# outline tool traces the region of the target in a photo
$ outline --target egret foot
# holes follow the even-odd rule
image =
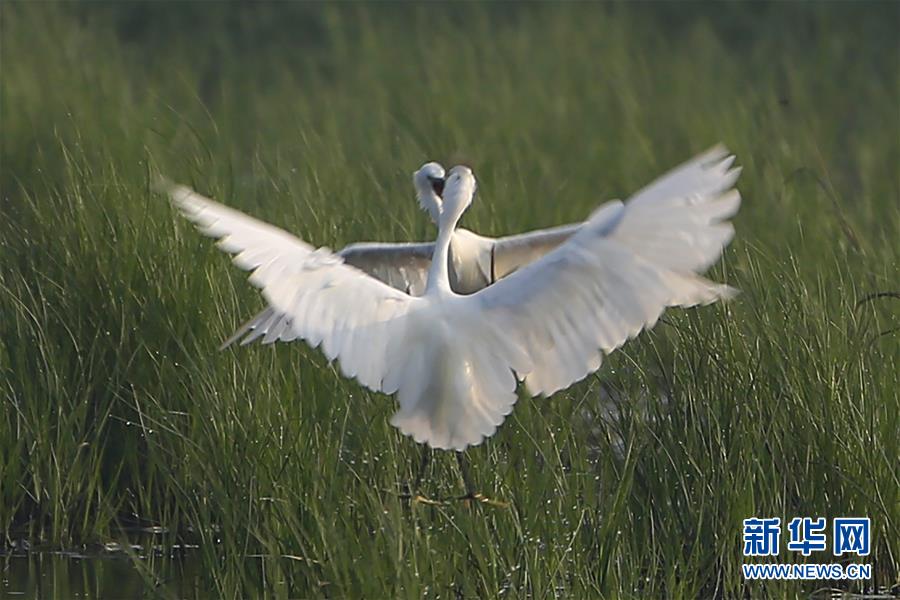
[[[489,498],[480,493],[468,493],[467,495],[456,498],[465,502],[468,507],[473,501],[496,508],[509,508],[510,504],[504,501]]]
[[[424,505],[437,506],[445,504],[445,501],[441,500],[433,499],[418,493],[402,493],[390,492],[401,500],[409,501],[411,505],[423,504]]]
[[[444,504],[444,502],[439,500],[435,500],[421,495],[416,495],[411,501],[412,505],[422,504],[430,506],[440,506]]]

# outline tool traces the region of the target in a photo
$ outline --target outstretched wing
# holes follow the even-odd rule
[[[531,359],[533,367],[524,379],[530,394],[550,395],[598,369],[603,357],[646,328],[653,326],[667,306],[687,306],[709,303],[735,294],[733,289],[709,281],[697,275],[717,260],[734,233],[726,219],[734,215],[740,204],[739,192],[732,188],[741,170],[730,168],[733,160],[724,148],[717,147],[665,175],[633,196],[627,203],[611,202],[599,207],[571,238],[538,260],[468,298],[482,310],[480,318],[499,325]]]
[[[579,230],[583,223],[571,224],[502,237],[494,241],[491,264],[491,281],[495,282],[524,266],[537,260],[567,240]]]
[[[383,380],[405,361],[392,341],[404,338],[405,316],[416,299],[344,263],[344,259],[325,248],[316,249],[291,234],[210,200],[183,186],[167,186],[169,195],[181,212],[205,234],[219,239],[218,247],[234,255],[233,262],[251,273],[250,282],[260,289],[274,312],[283,316],[268,334],[285,339],[302,338],[313,347],[321,346],[329,361],[338,358],[343,375],[355,378],[373,391],[381,391]]]
[[[431,241],[426,243],[358,243],[349,245],[336,253],[345,263],[362,271],[390,286],[413,296],[420,296],[424,293],[434,245]],[[267,307],[245,323],[219,347],[223,349],[240,340],[240,345],[246,345],[260,338],[265,345],[277,341],[290,341],[294,339],[289,326],[290,316],[278,311],[271,306]]]
[[[410,243],[367,243],[352,243],[338,252],[345,262],[370,275],[392,287],[413,296],[420,296],[424,294],[434,248],[434,242]]]

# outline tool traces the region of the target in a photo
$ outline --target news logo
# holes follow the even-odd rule
[[[868,556],[870,552],[870,518],[851,518],[844,517],[833,519],[833,555],[838,556],[845,554],[855,554],[859,556]]]
[[[833,519],[831,530],[825,517],[794,517],[787,524],[786,550],[806,557],[829,550],[828,532],[831,532],[830,549],[833,556],[854,555],[860,557],[868,556],[871,551],[871,525],[869,517],[838,517]],[[871,578],[871,565],[851,563],[779,563],[764,562],[742,564],[745,579],[805,579],[862,580]],[[742,548],[744,557],[770,557],[778,555],[782,530],[780,517],[765,518],[753,517],[743,520]]]
[[[752,518],[743,520],[744,530],[744,548],[743,552],[744,556],[776,556],[779,552],[780,523],[782,519],[776,518]]]
[[[814,551],[822,551],[826,550],[827,545],[825,532],[826,528],[826,518],[813,519],[808,517],[802,518],[798,517],[791,520],[788,526],[790,534],[790,539],[787,545],[788,550],[796,552],[801,552],[804,556],[808,556]]]

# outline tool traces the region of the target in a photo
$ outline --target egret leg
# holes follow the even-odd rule
[[[470,477],[466,460],[463,452],[455,452],[456,456],[466,490],[466,494],[458,499],[465,501],[467,504],[471,501],[475,501],[491,505],[497,507],[505,508],[509,507],[508,503],[488,498],[476,491]]]
[[[440,504],[440,502],[426,497],[419,493],[420,485],[430,461],[432,450],[427,446],[423,446],[419,468],[414,482],[412,490],[410,490],[409,496],[414,504],[421,503],[423,504],[434,505]]]
[[[414,481],[413,490],[417,492],[431,458],[431,449],[427,446],[423,446],[421,456],[419,468],[416,477]]]
[[[465,487],[466,495],[461,498],[467,500],[477,499],[478,494],[474,491],[474,487],[471,482],[465,457],[462,452],[455,452]]]

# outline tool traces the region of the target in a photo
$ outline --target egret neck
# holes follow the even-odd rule
[[[445,186],[443,196],[443,204],[438,223],[439,232],[435,244],[426,286],[425,295],[433,294],[448,295],[454,294],[450,286],[448,264],[450,244],[456,227],[463,213],[471,203],[475,190],[475,180],[471,170],[467,167],[457,166],[450,170]]]

